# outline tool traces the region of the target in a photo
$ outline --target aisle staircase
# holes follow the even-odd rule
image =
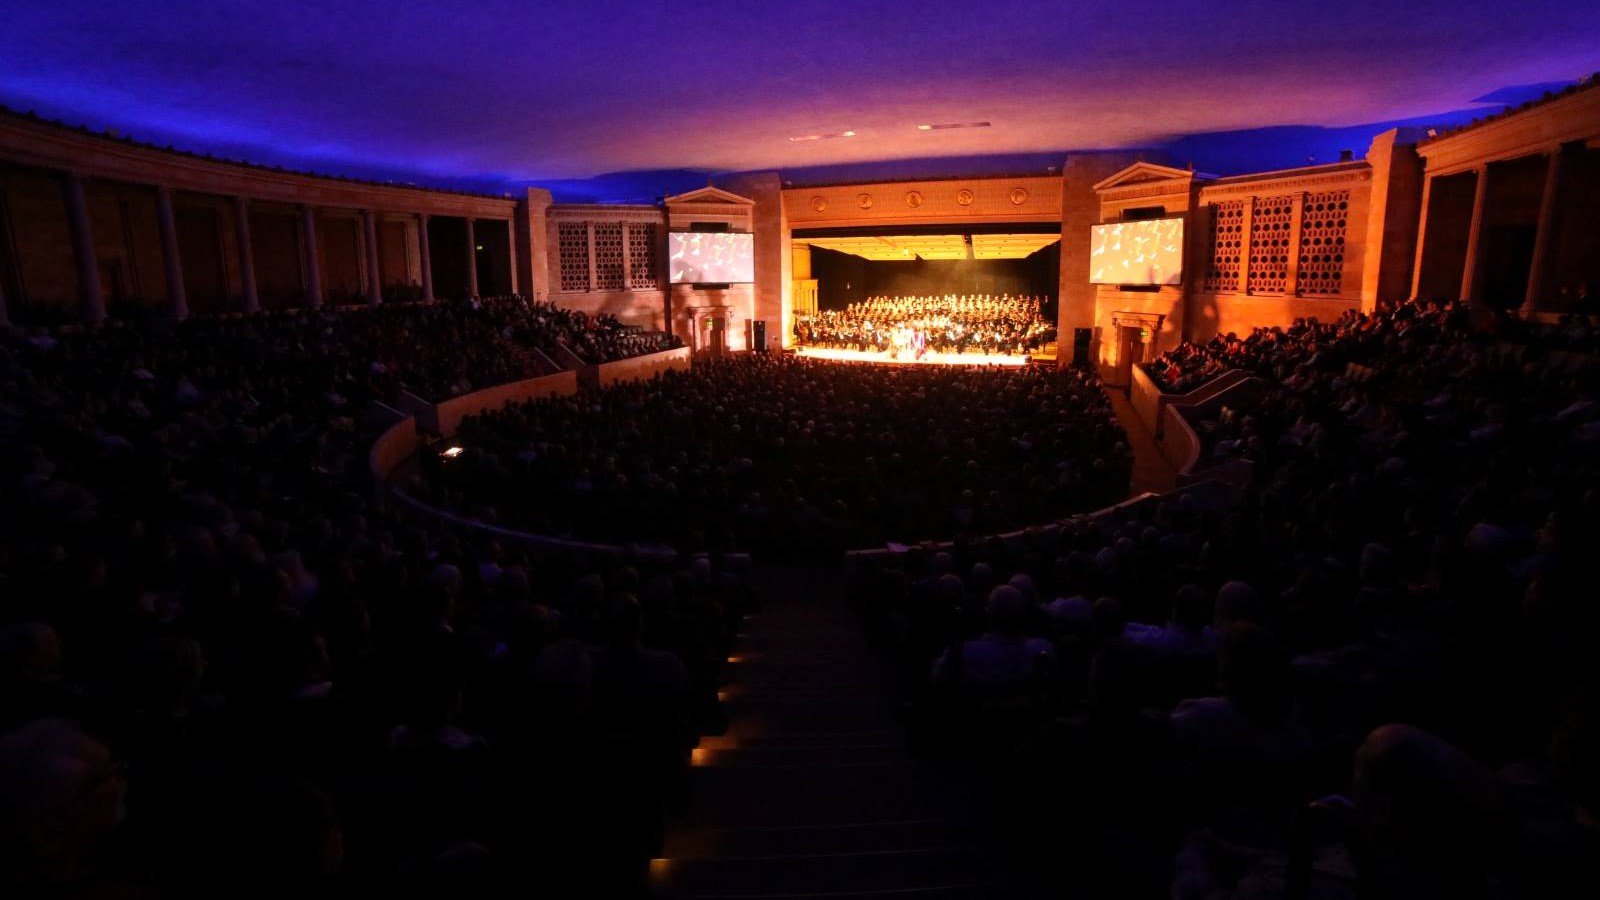
[[[669,828],[662,855],[651,864],[651,890],[658,897],[739,898],[948,898],[985,896],[980,861],[964,839],[960,806],[927,771],[907,757],[892,703],[880,685],[878,667],[868,655],[858,622],[831,587],[801,587],[791,581],[769,597],[758,614],[746,618],[722,693],[732,722],[726,735],[703,739],[693,758],[691,805]]]

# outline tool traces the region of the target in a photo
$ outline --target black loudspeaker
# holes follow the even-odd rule
[[[751,324],[752,330],[751,345],[752,349],[763,352],[767,351],[767,333],[766,322],[763,320],[753,320]]]
[[[1090,361],[1090,351],[1092,339],[1092,328],[1075,328],[1074,333],[1072,362],[1081,367],[1089,366]]]

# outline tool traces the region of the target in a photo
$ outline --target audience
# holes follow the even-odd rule
[[[933,692],[908,695],[926,707],[911,720],[948,732],[966,717],[969,758],[941,761],[991,789],[1009,789],[1006,817],[988,824],[1007,845],[1035,847],[1016,864],[1095,892],[1127,891],[1136,873],[1161,873],[1172,896],[1581,896],[1597,885],[1587,766],[1568,747],[1584,747],[1600,677],[1592,651],[1600,623],[1586,599],[1600,571],[1589,548],[1600,537],[1597,366],[1583,335],[1478,313],[1456,303],[1419,303],[1182,347],[1154,365],[1166,390],[1189,390],[1232,368],[1263,379],[1198,426],[1217,457],[1251,460],[1251,483],[1231,493],[1211,485],[1002,538],[959,536],[949,544],[856,556],[856,597],[891,646],[904,684],[943,670],[951,648],[987,629],[969,613],[995,582],[1024,574],[1040,598],[1014,640],[1047,640],[1060,664],[1032,699],[1033,717],[1001,719]],[[981,569],[984,578],[946,584],[943,573]],[[1013,820],[1051,824],[1019,833]]]
[[[697,733],[718,727],[715,682],[739,616],[753,601],[732,548],[893,546],[854,559],[854,597],[906,694],[912,737],[936,728],[953,750],[933,760],[979,791],[978,808],[1020,881],[1102,895],[1163,892],[1176,896],[1588,896],[1595,884],[1597,617],[1588,598],[1600,573],[1595,336],[1585,321],[1538,326],[1428,302],[1183,347],[1155,364],[1166,389],[1187,390],[1235,367],[1263,381],[1198,425],[1214,459],[1249,459],[1251,483],[1230,493],[1211,483],[1088,516],[1125,494],[1130,456],[1097,382],[1077,371],[857,366],[751,354],[584,396],[535,401],[467,421],[456,458],[431,455],[411,491],[479,518],[583,536],[672,544],[665,558],[532,552],[373,498],[364,456],[384,418],[367,413],[405,391],[433,398],[543,370],[556,341],[588,360],[660,345],[614,325],[512,299],[9,335],[0,339],[0,499],[0,851],[22,895],[212,896],[239,888],[239,871],[275,893],[436,895],[518,887],[562,896],[637,892]]]
[[[654,761],[662,773],[687,764],[686,735],[717,725],[715,683],[734,625],[750,598],[737,563],[684,535],[682,555],[649,564],[617,556],[535,553],[398,509],[372,494],[366,450],[389,417],[369,414],[403,390],[433,398],[542,372],[557,341],[593,359],[649,348],[651,339],[571,312],[505,299],[284,314],[0,335],[0,503],[0,820],[0,843],[18,896],[105,894],[214,897],[251,884],[282,894],[430,894],[510,883],[567,896],[605,891],[588,863],[619,873],[642,873],[673,790],[665,775],[639,788],[647,802],[608,810],[605,826],[643,836],[626,845],[605,842],[594,810],[614,787],[614,761],[572,748],[622,712],[588,681],[560,680],[565,658],[617,645],[592,615],[652,580],[652,606],[636,616],[636,652],[653,670],[681,670],[681,717],[629,721],[634,736],[666,749]],[[589,853],[597,840],[616,852]]]
[[[845,547],[1014,528],[1113,502],[1125,495],[1132,457],[1097,380],[1075,370],[862,366],[775,355],[744,355],[589,395],[535,400],[467,419],[451,442],[466,449],[456,457],[427,457],[419,493],[486,521],[605,541],[666,541],[678,533],[732,534],[741,547],[825,546]]]

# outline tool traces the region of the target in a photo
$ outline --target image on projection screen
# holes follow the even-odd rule
[[[1181,217],[1099,225],[1093,226],[1091,236],[1091,284],[1148,285],[1177,285],[1181,283],[1183,259],[1184,222]]]
[[[670,282],[675,283],[753,283],[753,237],[752,233],[672,232],[669,236]]]

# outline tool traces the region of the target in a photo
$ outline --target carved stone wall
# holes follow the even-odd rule
[[[630,223],[628,229],[628,287],[632,289],[653,289],[657,287],[657,247],[659,228],[655,223]]]
[[[588,229],[587,222],[562,222],[557,225],[558,245],[559,284],[561,292],[582,292],[590,290],[589,276]]]
[[[1249,292],[1280,294],[1287,291],[1290,261],[1293,200],[1292,194],[1253,198],[1249,242],[1247,285]]]
[[[1200,189],[1202,212],[1213,225],[1203,279],[1194,288],[1205,295],[1245,293],[1249,295],[1359,300],[1363,285],[1368,210],[1373,190],[1372,167],[1362,160],[1355,160],[1305,168],[1220,179]],[[1242,247],[1236,261],[1229,252],[1236,233]],[[1244,267],[1244,286],[1240,286],[1240,266]]]
[[[594,267],[597,291],[613,291],[623,289],[625,280],[623,246],[623,224],[619,222],[595,222],[593,226]]]
[[[1333,296],[1342,293],[1345,249],[1348,230],[1349,190],[1308,193],[1303,200],[1300,228],[1298,254],[1299,259],[1298,292],[1305,296]]]
[[[1209,206],[1210,232],[1210,254],[1205,272],[1204,287],[1207,292],[1236,290],[1239,283],[1240,266],[1245,246],[1244,222],[1245,200],[1229,200]]]

